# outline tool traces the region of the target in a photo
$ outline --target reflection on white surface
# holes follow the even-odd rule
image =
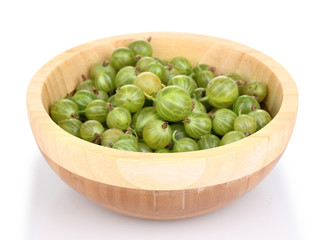
[[[43,159],[39,159],[35,167],[35,176],[30,202],[30,210],[26,235],[28,239],[39,240],[64,239],[211,239],[215,238],[222,239],[278,239],[300,239],[299,228],[295,220],[295,214],[286,193],[280,166],[276,166],[263,182],[250,192],[238,200],[227,206],[214,212],[190,219],[169,221],[156,221],[137,219],[121,215],[102,208],[94,204],[77,193],[64,183],[50,168]]]

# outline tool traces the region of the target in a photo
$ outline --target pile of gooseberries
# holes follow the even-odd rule
[[[73,135],[89,142],[116,149],[138,152],[152,152],[161,153],[194,151],[213,148],[240,140],[254,133],[268,124],[271,120],[271,116],[263,106],[267,93],[267,87],[265,83],[256,80],[246,81],[238,74],[233,72],[222,74],[217,74],[216,67],[205,64],[197,64],[194,69],[186,57],[177,56],[169,61],[152,56],[153,52],[150,38],[146,40],[134,40],[126,47],[120,47],[114,50],[109,60],[102,60],[94,63],[90,70],[89,76],[81,75],[81,81],[73,92],[52,104],[50,111],[51,118],[63,129]]]

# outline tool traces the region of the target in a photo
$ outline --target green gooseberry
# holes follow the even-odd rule
[[[97,99],[97,98],[93,91],[89,92],[91,91],[83,90],[79,90],[81,91],[76,92],[73,97],[73,101],[78,105],[79,110],[84,110],[88,104],[92,101]]]
[[[138,143],[139,151],[140,152],[152,152],[152,150],[147,144],[143,143]]]
[[[157,112],[155,107],[145,107],[134,114],[132,121],[132,124],[134,128],[134,129],[139,137],[142,137],[143,130],[146,125],[150,122],[151,122],[155,120],[162,120],[158,113]]]
[[[143,57],[141,58],[137,61],[136,66],[137,67],[139,68],[140,72],[145,72],[150,64],[153,63],[157,62],[156,61],[154,58],[150,57]]]
[[[96,144],[100,144],[101,140],[101,136],[104,131],[104,128],[101,123],[95,120],[89,120],[85,122],[81,125],[80,132],[81,138],[85,140]]]
[[[147,124],[146,125],[143,130],[143,138],[147,145],[152,149],[159,149],[163,148],[167,146],[171,140],[171,138],[172,134],[171,129],[167,122],[165,122],[161,120],[156,120],[152,121]]]
[[[96,120],[103,124],[104,123],[106,122],[107,115],[109,111],[108,106],[107,108],[107,103],[101,100],[96,99],[98,100],[94,100],[87,105],[85,110],[85,114],[88,120]]]
[[[213,79],[215,76],[215,74],[209,70],[204,70],[200,72],[199,72],[196,78],[196,82],[198,86],[199,87],[206,88],[211,79]]]
[[[193,72],[192,67],[190,63],[185,57],[179,56],[174,58],[170,61],[170,64],[177,70],[178,70],[179,73],[185,75],[189,75]]]
[[[177,140],[184,138],[189,137],[189,136],[186,132],[184,125],[179,123],[175,123],[170,125],[172,132],[173,133],[175,132],[174,138]]]
[[[245,136],[248,136],[256,132],[257,126],[256,120],[252,117],[248,115],[244,114],[238,116],[235,121],[234,124],[234,130],[237,131],[241,132],[245,134]]]
[[[135,55],[131,49],[125,47],[121,47],[116,49],[115,49],[112,54],[111,64],[112,64],[115,69],[119,70],[126,66],[131,66],[135,65]]]
[[[246,84],[246,85],[244,88],[243,92],[245,95],[249,95],[254,97],[259,103],[263,101],[264,100],[266,96],[268,91],[267,90],[267,85],[264,83],[263,82],[254,80]]]
[[[158,76],[153,73],[149,72],[143,72],[138,75],[135,80],[134,85],[138,86],[141,90],[147,94],[152,96],[153,95],[155,96],[162,88],[162,84]]]
[[[139,152],[139,149],[138,144],[132,141],[124,139],[125,140],[120,140],[116,142],[113,146],[113,149],[116,149],[128,151]]]
[[[146,72],[150,72],[155,74],[160,80],[162,82],[164,82],[166,77],[167,77],[167,73],[164,67],[161,63],[155,62],[150,64],[149,64],[146,70]]]
[[[145,97],[142,90],[138,86],[134,85],[125,85],[117,89],[116,98],[115,96],[116,105],[119,107],[123,107],[127,109],[132,113],[133,113],[139,110],[143,107],[145,101]]]
[[[123,67],[117,74],[115,80],[115,84],[116,88],[122,87],[122,86],[130,84],[134,84],[136,78],[139,72],[139,68],[137,68],[130,66],[125,66],[127,67]]]
[[[207,135],[203,135],[198,142],[199,149],[201,150],[213,148],[218,147],[220,144],[220,140],[216,135],[212,134],[205,134]]]
[[[151,58],[155,59],[156,62],[158,62],[164,66],[168,66],[169,62],[168,64],[168,61],[162,59],[157,57],[153,57]]]
[[[196,88],[193,93],[193,98],[197,100],[203,104],[207,111],[211,110],[213,107],[208,101],[207,97],[206,96],[206,89],[204,88]]]
[[[102,134],[101,139],[101,145],[107,147],[113,147],[113,146],[124,134],[124,132],[119,129],[115,128],[112,128],[108,129]]]
[[[98,90],[97,93],[97,99],[107,102],[109,98],[108,94],[106,94],[108,93],[102,90]]]
[[[224,108],[223,109],[219,109],[213,114],[211,114],[212,118],[212,123],[213,131],[217,134],[221,136],[223,136],[229,132],[234,130],[234,122],[237,117],[237,115],[232,111],[228,109]]]
[[[107,99],[107,103],[110,103],[113,107],[117,107],[116,102],[116,94],[115,94],[111,96],[110,96],[108,100]]]
[[[73,118],[68,118],[70,119],[65,119],[58,122],[58,125],[63,129],[69,133],[75,136],[80,138],[80,130],[82,123],[79,119]]]
[[[184,75],[178,75],[176,76],[175,76],[171,79],[168,82],[168,86],[175,86],[175,85],[180,87],[186,90],[189,94],[191,96],[196,88],[197,88],[197,84],[196,83],[191,77]]]
[[[182,120],[186,117],[191,113],[192,105],[192,100],[189,94],[182,88],[178,86],[168,86],[159,91],[156,98],[148,98],[154,100],[156,105],[155,105],[157,112],[161,118],[167,121],[173,122],[177,122]]]
[[[193,111],[190,115],[183,120],[184,125],[186,133],[191,137],[195,139],[200,139],[201,137],[202,136],[206,134],[211,133],[212,126],[212,122],[210,117],[209,117],[207,113],[193,113]]]
[[[183,138],[178,140],[174,139],[173,140],[174,143],[172,151],[175,152],[184,152],[195,151],[199,150],[199,147],[196,141],[190,138]]]
[[[202,103],[195,99],[192,99],[192,112],[206,113],[207,112],[205,107]]]
[[[138,140],[136,136],[135,136],[130,133],[126,133],[122,135],[120,139],[121,140],[126,140],[131,141],[137,144],[138,144]]]
[[[97,75],[97,77],[94,82],[95,86],[98,89],[96,90],[101,90],[107,92],[109,92],[115,89],[115,85],[114,82],[106,73],[102,72]]]
[[[161,82],[166,85],[167,85],[170,80],[171,79],[176,76],[181,74],[179,73],[180,72],[176,69],[170,64],[168,64],[168,65],[164,67],[166,72],[166,78]]]
[[[95,63],[92,67],[90,71],[90,78],[94,80],[95,79],[96,79],[100,72],[101,73],[105,73],[114,81],[116,75],[116,71],[112,65],[111,64],[110,65],[108,60],[103,60],[105,61],[99,61]]]
[[[88,79],[84,76],[86,75],[82,75],[82,77],[83,81],[78,84],[76,91],[85,90],[89,91],[93,91],[93,89],[95,85],[94,86],[94,81],[92,79]]]
[[[56,123],[65,119],[74,118],[78,118],[78,106],[76,103],[69,99],[61,99],[53,103],[50,109],[50,113],[52,120]]]
[[[223,136],[220,142],[220,146],[232,143],[242,139],[246,137],[245,136],[242,132],[236,131],[232,131],[230,132],[229,132]]]
[[[163,148],[164,149],[158,149],[153,152],[155,153],[170,153],[171,151],[167,149]]]
[[[268,112],[262,109],[257,109],[254,111],[252,111],[248,113],[248,115],[254,118],[257,124],[257,129],[255,130],[259,130],[268,124],[272,119],[272,118]]]
[[[201,71],[211,70],[210,71],[214,73],[215,72],[215,68],[210,66],[211,65],[205,64],[197,64],[193,69],[193,71],[196,77]]]
[[[208,102],[213,106],[217,108],[223,108],[231,106],[234,103],[238,96],[238,88],[235,82],[230,78],[223,76],[219,76],[214,78],[209,82],[207,87],[206,94],[208,98]]]
[[[228,77],[235,81],[238,87],[239,95],[243,95],[244,88],[246,83],[239,74],[232,72],[224,74],[224,76]]]
[[[150,42],[145,40],[135,40],[131,42],[128,47],[132,52],[133,50],[134,55],[139,56],[146,56],[151,57],[152,55],[152,48]]]
[[[260,106],[258,102],[254,97],[247,95],[243,95],[239,96],[233,105],[233,110],[237,115],[242,114],[247,114],[252,111],[256,109],[260,109]]]
[[[132,118],[130,113],[126,108],[122,107],[118,107],[112,108],[114,107],[110,105],[109,108],[110,111],[107,116],[106,121],[108,128],[116,128],[122,130],[124,130],[128,128],[131,123]]]

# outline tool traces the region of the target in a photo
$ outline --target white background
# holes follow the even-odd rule
[[[0,1],[0,39],[1,99],[0,103],[1,149],[0,182],[1,186],[0,211],[1,226],[0,239],[190,239],[325,239],[323,217],[325,213],[324,205],[325,175],[324,139],[325,39],[324,34],[325,16],[321,1],[192,1],[117,1]],[[261,184],[239,200],[215,212],[191,219],[175,221],[153,221],[136,219],[120,215],[98,207],[79,195],[62,182],[49,167],[40,153],[35,142],[28,123],[26,105],[26,93],[29,82],[33,75],[42,65],[61,52],[83,43],[100,38],[133,32],[149,32],[152,31],[168,31],[197,33],[221,37],[242,43],[261,51],[272,57],[285,67],[296,81],[299,91],[299,112],[293,135],[283,156],[274,169]]]

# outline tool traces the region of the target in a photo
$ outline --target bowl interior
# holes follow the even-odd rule
[[[265,102],[266,107],[273,117],[279,112],[283,97],[283,91],[279,80],[267,64],[263,64],[259,59],[254,56],[256,50],[249,52],[248,47],[225,40],[217,38],[205,38],[201,36],[180,34],[171,36],[159,34],[152,37],[153,56],[169,61],[176,56],[185,56],[191,63],[193,67],[198,63],[206,63],[216,67],[218,74],[223,74],[229,72],[235,72],[239,74],[247,81],[257,80],[262,81],[268,85],[268,95]],[[44,109],[48,112],[53,102],[62,98],[74,90],[80,81],[82,81],[81,74],[89,75],[90,69],[93,64],[100,60],[110,59],[111,55],[115,48],[128,45],[131,41],[138,39],[147,39],[150,34],[134,34],[103,39],[95,41],[90,44],[85,49],[82,45],[67,51],[54,59],[53,64],[58,64],[47,76],[42,88],[41,96]],[[64,67],[59,64],[64,62]],[[66,59],[65,54],[70,56]]]

